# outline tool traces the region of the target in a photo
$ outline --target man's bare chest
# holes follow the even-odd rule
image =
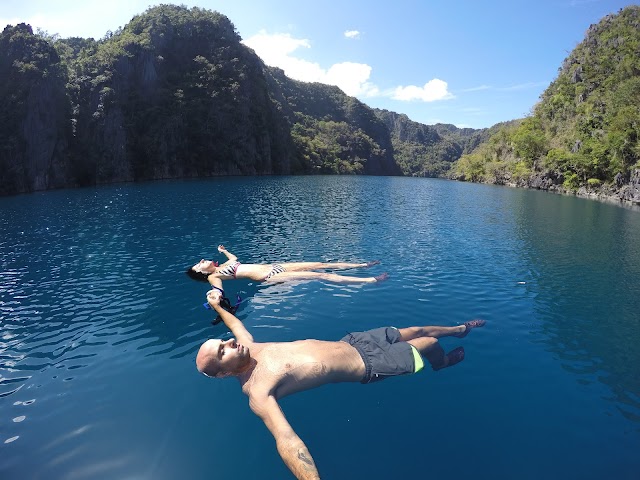
[[[257,390],[269,392],[278,398],[300,391],[316,387],[326,382],[328,371],[325,363],[310,355],[303,353],[289,353],[289,355],[263,355],[258,360],[258,364],[247,384],[248,390]]]

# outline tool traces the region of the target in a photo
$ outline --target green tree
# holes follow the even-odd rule
[[[548,150],[548,143],[543,129],[541,120],[536,117],[530,117],[525,119],[512,135],[513,148],[515,155],[523,161],[528,168],[532,168],[535,161],[546,154]]]

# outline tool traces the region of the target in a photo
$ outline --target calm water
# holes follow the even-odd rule
[[[526,479],[636,479],[640,467],[640,213],[612,205],[537,192],[426,179],[345,177],[299,177],[291,178],[239,178],[143,184],[51,192],[0,199],[0,479],[263,479],[290,478],[267,429],[251,412],[234,379],[210,380],[196,373],[194,356],[203,339],[228,335],[223,326],[211,327],[211,314],[202,307],[207,286],[187,279],[182,270],[204,257],[221,259],[214,248],[221,242],[246,262],[321,260],[361,261],[380,259],[382,264],[355,275],[390,273],[390,280],[379,285],[347,286],[314,282],[265,286],[242,280],[225,284],[229,294],[239,293],[245,298],[238,314],[259,341],[285,341],[305,338],[340,339],[346,332],[388,325],[457,324],[478,316],[489,323],[464,339],[442,339],[445,350],[464,344],[467,356],[462,364],[447,370],[392,379],[372,385],[347,384],[331,385],[282,399],[283,411],[309,448],[325,479],[391,478]]]

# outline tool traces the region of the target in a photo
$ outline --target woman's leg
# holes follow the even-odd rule
[[[380,262],[356,263],[334,262],[323,263],[325,262],[291,262],[287,263],[279,263],[289,271],[305,271],[323,269],[340,269],[363,268],[371,266]]]
[[[293,280],[322,280],[334,283],[350,284],[371,283],[375,283],[383,280],[387,278],[387,274],[383,274],[376,277],[359,277],[339,275],[332,273],[305,271],[287,271],[275,274],[266,281],[271,283]]]

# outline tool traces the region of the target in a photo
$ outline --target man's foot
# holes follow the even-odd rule
[[[375,277],[376,282],[381,282],[387,280],[389,275],[388,274],[387,272],[383,273],[382,274]]]
[[[484,326],[486,322],[485,320],[477,319],[476,319],[464,323],[465,329],[463,332],[456,334],[452,335],[458,338],[464,338],[471,330],[471,329]]]
[[[459,363],[465,358],[465,352],[463,347],[457,347],[457,348],[453,350],[447,354],[448,362],[447,367],[450,367]]]
[[[375,260],[366,263],[365,268],[367,268],[375,265],[380,264],[380,260]]]
[[[446,360],[441,367],[432,367],[434,371],[437,371],[444,368],[450,367],[459,363],[465,358],[465,352],[463,347],[458,347],[446,354]]]

